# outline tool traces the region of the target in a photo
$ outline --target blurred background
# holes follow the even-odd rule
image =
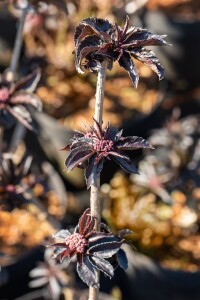
[[[36,92],[43,104],[43,113],[32,112],[37,134],[20,128],[17,123],[4,131],[3,149],[5,153],[12,150],[12,157],[8,161],[9,177],[0,183],[0,299],[82,299],[87,299],[87,287],[77,277],[73,263],[69,266],[57,264],[45,248],[51,235],[62,228],[74,228],[83,209],[89,206],[89,193],[86,189],[82,170],[78,169],[66,174],[64,163],[66,152],[60,151],[73,135],[73,130],[84,130],[83,123],[92,122],[96,80],[96,76],[89,73],[78,74],[75,68],[73,51],[74,47],[73,36],[76,25],[86,17],[99,17],[123,25],[128,14],[132,26],[143,27],[156,34],[168,34],[166,41],[174,46],[153,48],[165,70],[165,78],[159,82],[157,76],[147,67],[136,62],[140,73],[140,79],[137,91],[132,85],[130,79],[117,63],[108,73],[105,87],[104,124],[110,120],[111,124],[124,129],[124,135],[137,135],[147,139],[156,149],[152,151],[135,151],[131,157],[138,167],[140,175],[127,175],[109,161],[101,175],[101,196],[104,221],[115,231],[125,228],[133,230],[130,240],[133,246],[126,249],[129,262],[129,268],[127,273],[117,269],[115,277],[111,280],[102,276],[101,281],[102,299],[144,300],[149,299],[159,300],[200,299],[200,156],[200,0],[110,0],[106,1],[94,0],[48,0],[41,11],[29,13],[26,18],[23,39],[23,49],[20,57],[19,76],[24,76],[39,66],[43,74]],[[0,1],[0,72],[4,71],[10,63],[20,11],[4,1]],[[22,189],[16,198],[4,187],[13,184]],[[21,172],[28,164],[27,172]]]

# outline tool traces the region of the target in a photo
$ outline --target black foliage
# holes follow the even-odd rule
[[[101,225],[101,231],[96,231],[95,229],[96,223],[95,218],[91,216],[90,209],[86,209],[81,217],[77,226],[72,234],[67,230],[61,230],[53,236],[58,241],[51,245],[54,249],[54,258],[59,257],[61,262],[65,259],[70,260],[75,254],[77,257],[77,272],[81,279],[89,286],[97,288],[99,284],[96,270],[99,270],[107,276],[111,278],[114,274],[116,263],[125,270],[127,267],[127,261],[125,252],[120,249],[125,240],[119,235],[113,235],[109,230],[105,230],[106,226]],[[114,265],[108,260],[113,257]],[[130,233],[126,230],[126,234]]]
[[[140,137],[134,136],[122,137],[122,131],[118,131],[116,127],[110,127],[109,123],[104,131],[99,123],[95,120],[95,126],[90,126],[91,132],[81,133],[75,134],[74,138],[71,140],[71,144],[69,144],[63,149],[69,151],[69,154],[65,162],[68,172],[72,170],[76,167],[80,166],[85,168],[85,176],[88,189],[92,185],[96,185],[97,183],[98,174],[102,171],[104,162],[107,160],[113,159],[124,170],[129,173],[138,173],[136,168],[128,156],[124,152],[124,150],[135,150],[141,148],[152,148],[148,141]]]
[[[164,75],[164,71],[153,51],[145,49],[146,46],[158,46],[167,45],[167,42],[163,39],[167,36],[153,34],[144,29],[137,27],[129,26],[129,19],[127,15],[125,24],[123,28],[116,24],[112,25],[109,21],[97,18],[88,18],[83,20],[76,28],[74,37],[76,60],[76,67],[79,72],[83,73],[82,67],[84,67],[92,72],[98,71],[100,65],[105,58],[109,61],[108,69],[112,69],[112,63],[117,60],[120,66],[124,68],[128,73],[134,86],[137,87],[139,79],[139,74],[137,68],[132,60],[132,57],[140,61],[148,66],[162,79]]]
[[[21,123],[30,130],[34,130],[32,119],[30,114],[27,108],[27,105],[30,105],[39,111],[43,110],[42,109],[42,104],[39,98],[33,93],[40,79],[41,74],[39,70],[35,70],[34,72],[23,78],[17,82],[14,82],[7,79],[7,74],[5,71],[0,77],[0,124],[7,128],[11,127],[13,123],[13,119],[15,119]]]

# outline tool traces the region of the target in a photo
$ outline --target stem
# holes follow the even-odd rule
[[[105,61],[103,61],[101,68],[98,73],[97,85],[96,92],[96,97],[95,108],[94,117],[96,121],[97,121],[102,125],[103,106],[104,94],[104,87],[106,72],[107,65],[108,63],[106,59]]]
[[[22,39],[24,25],[26,16],[28,9],[28,7],[27,7],[22,10],[22,12],[19,21],[17,32],[15,40],[14,48],[11,61],[10,67],[9,71],[14,75],[17,69],[20,55],[21,51],[23,38]]]
[[[23,9],[22,10],[19,20],[16,37],[15,40],[14,49],[12,55],[9,71],[8,75],[8,79],[12,81],[14,80],[17,69],[18,68],[19,60],[20,55],[23,41],[23,32],[25,21],[26,16],[28,11],[28,6]],[[26,132],[26,128],[20,123],[18,123],[15,128],[12,138],[10,148],[10,152],[14,151],[17,146],[18,142],[23,138]]]
[[[0,126],[0,160],[3,152],[3,134],[4,128]]]
[[[101,125],[102,125],[103,106],[104,94],[104,85],[105,81],[107,64],[108,64],[107,60],[105,60],[102,64],[98,74],[96,93],[96,97],[95,108],[94,117],[97,122]],[[100,231],[101,209],[100,201],[99,197],[100,181],[100,176],[99,176],[97,184],[97,186],[92,185],[91,187],[90,198],[90,204],[91,214],[96,220],[96,231]],[[98,300],[99,292],[99,288],[95,288],[91,287],[89,289],[89,300]],[[96,275],[98,279],[98,283],[99,281],[99,271],[96,271]],[[95,123],[94,126],[96,126]]]

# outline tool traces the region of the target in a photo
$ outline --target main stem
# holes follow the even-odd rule
[[[106,74],[107,63],[106,59],[102,64],[100,69],[98,73],[97,85],[96,90],[96,96],[95,107],[94,118],[101,126],[102,124],[103,109],[104,91],[104,86]],[[100,182],[100,174],[96,186],[92,185],[91,187],[90,200],[90,204],[91,214],[96,220],[96,231],[100,231],[101,212],[101,208],[99,196]],[[95,288],[91,287],[89,289],[89,300],[98,300],[99,294],[99,288]],[[98,283],[99,281],[99,271],[95,271],[98,278]],[[95,123],[94,126],[96,126]]]

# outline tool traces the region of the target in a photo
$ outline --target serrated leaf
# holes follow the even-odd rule
[[[112,158],[115,162],[119,164],[122,169],[129,173],[139,174],[137,168],[135,166],[130,160],[128,161],[120,157],[114,156],[112,156]]]
[[[96,256],[104,258],[108,258],[113,256],[113,255],[117,253],[121,245],[121,242],[115,241],[110,242],[100,243],[94,246],[90,247],[88,251],[93,255]]]
[[[131,55],[149,67],[158,75],[160,81],[164,76],[164,69],[160,64],[159,60],[158,59],[153,51],[142,48],[143,49],[136,49],[132,51],[130,51]]]
[[[138,70],[137,68],[133,62],[129,53],[124,53],[119,60],[119,65],[125,69],[128,73],[132,81],[132,82],[136,89],[138,84],[139,78]]]
[[[110,242],[114,242],[119,240],[113,235],[113,234],[109,232],[110,233],[106,232],[94,232],[91,236],[89,240],[89,247],[91,247],[97,245],[101,243]]]
[[[143,137],[133,136],[129,136],[127,137],[121,137],[118,142],[115,143],[115,147],[120,150],[132,150],[144,148],[153,148],[148,141],[142,138]]]
[[[129,32],[128,37],[125,41],[123,45],[123,46],[128,48],[129,51],[131,47],[136,47],[153,46],[157,46],[168,45],[166,41],[163,39],[167,36],[165,35],[159,35],[153,34],[145,29],[137,27],[134,27],[130,28],[130,34]]]
[[[99,284],[96,270],[95,269],[91,263],[89,259],[88,255],[85,255],[81,263],[78,260],[77,265],[77,272],[79,276],[82,280],[84,282],[89,286],[96,288],[100,287],[99,286]]]
[[[89,159],[88,165],[86,169],[85,170],[85,176],[87,187],[88,190],[91,186],[92,185],[97,186],[98,182],[99,175],[101,172],[103,168],[104,159],[102,159],[97,163],[95,163],[96,155],[95,155]]]
[[[94,266],[99,270],[103,272],[105,275],[110,277],[110,278],[114,276],[114,269],[112,265],[107,261],[101,257],[93,256],[92,257],[91,255],[90,260],[93,265]]]
[[[80,24],[79,23],[75,29],[74,40],[75,46],[77,46],[82,39],[89,35],[93,35],[95,32],[91,27],[81,23]]]
[[[92,140],[91,139],[82,137],[82,138],[77,139],[77,140],[72,142],[71,146],[71,150],[74,150],[76,148],[80,149],[87,148],[91,148],[92,144]]]
[[[92,52],[95,53],[100,47],[100,46],[102,43],[101,39],[96,35],[89,35],[91,36],[86,36],[85,38],[81,40],[77,47],[76,52],[76,66],[77,70],[79,73],[83,73],[81,66],[81,62],[88,54]]]
[[[90,156],[92,156],[94,151],[89,147],[88,148],[84,147],[83,146],[83,150],[82,148],[77,148],[71,151],[68,156],[65,162],[66,167],[68,172],[75,168],[76,167],[81,163],[88,159],[89,159]]]
[[[96,33],[96,34],[100,35],[104,38],[106,38],[105,32],[106,33],[108,34],[113,28],[113,25],[107,20],[99,18],[85,18],[81,23],[88,26],[93,29]],[[106,37],[109,39],[109,36]]]

